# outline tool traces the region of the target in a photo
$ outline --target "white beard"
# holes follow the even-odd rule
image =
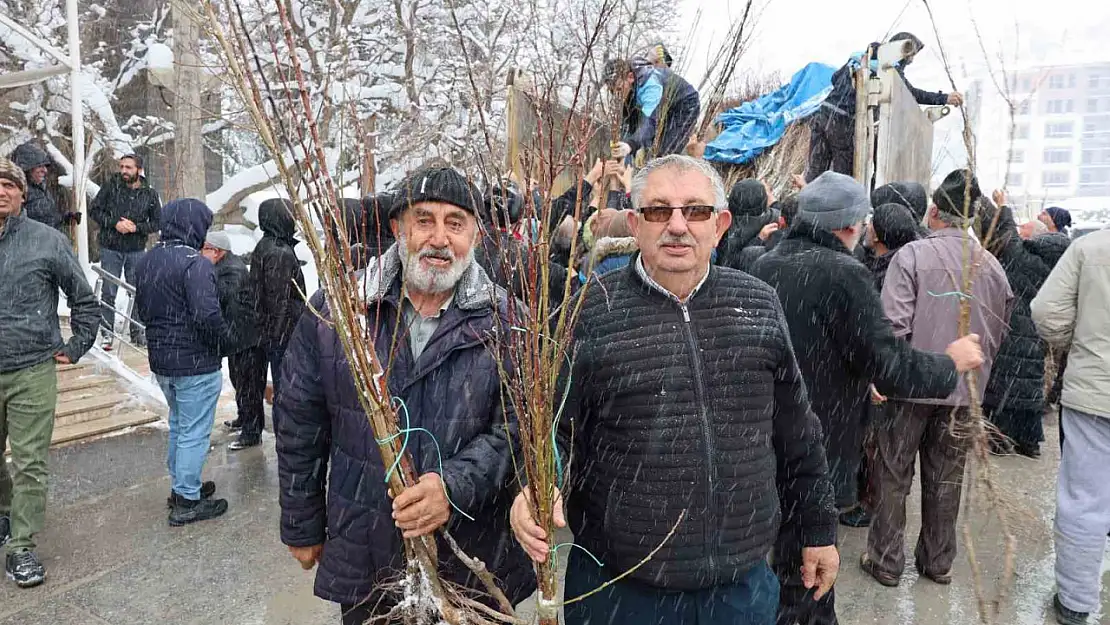
[[[415,254],[409,255],[406,236],[402,232],[397,239],[403,271],[403,281],[406,286],[416,291],[424,293],[442,293],[453,290],[474,261],[475,257],[475,251],[473,245],[464,259],[460,260],[454,257],[454,253],[449,249],[444,250],[451,258],[451,264],[447,267],[441,269],[427,266],[420,262],[421,257],[435,255],[427,248]]]

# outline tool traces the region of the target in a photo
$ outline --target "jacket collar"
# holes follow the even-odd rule
[[[708,267],[705,274],[686,299],[682,300],[666,289],[652,278],[647,271],[643,263],[641,254],[637,251],[634,258],[630,264],[634,267],[633,272],[642,284],[650,290],[662,295],[675,302],[684,305],[691,301],[704,286],[713,268],[712,262]]]
[[[364,272],[366,281],[364,289],[368,303],[392,300],[400,294],[402,269],[398,244],[394,243],[384,254],[372,261]],[[454,294],[454,304],[462,310],[473,311],[488,307],[496,310],[499,302],[507,297],[507,292],[502,288],[494,284],[477,262],[473,261],[456,286]]]
[[[802,239],[808,241],[825,248],[848,255],[852,255],[851,251],[831,232],[823,229],[817,228],[808,223],[798,220],[793,225],[787,235],[787,239]]]
[[[6,219],[2,229],[0,229],[0,240],[4,239],[10,234],[18,230],[22,223],[27,219],[25,211],[21,210],[17,215],[11,216]]]
[[[932,231],[927,238],[956,237],[962,237],[967,236],[967,233],[962,229],[955,227],[950,227],[939,230]]]

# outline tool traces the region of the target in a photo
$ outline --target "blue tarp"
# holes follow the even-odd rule
[[[748,162],[779,141],[790,124],[815,113],[832,90],[831,79],[837,68],[819,63],[810,63],[794,75],[789,83],[773,92],[722,113],[716,121],[723,126],[722,133],[706,146],[705,159],[709,161],[737,164]]]

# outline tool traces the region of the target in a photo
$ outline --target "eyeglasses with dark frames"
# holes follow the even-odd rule
[[[681,212],[685,220],[689,222],[700,222],[709,220],[716,211],[715,207],[708,205],[691,205],[682,207],[660,206],[648,206],[640,207],[639,211],[644,217],[647,222],[658,223],[665,223],[671,219],[673,212],[677,210]]]

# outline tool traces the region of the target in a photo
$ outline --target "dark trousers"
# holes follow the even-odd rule
[[[342,625],[361,625],[373,621],[375,619],[379,619],[388,614],[388,608],[383,609],[372,604],[363,604],[359,605],[341,604],[341,621]]]
[[[100,261],[101,267],[104,271],[133,285],[135,281],[134,267],[138,261],[146,253],[143,251],[121,252],[101,247],[100,252]],[[114,332],[115,314],[114,307],[119,286],[108,280],[103,280],[101,289],[102,319],[103,327]],[[133,341],[141,336],[141,329],[128,324],[130,335]]]
[[[876,477],[874,466],[877,460],[877,443],[875,429],[877,423],[885,412],[887,406],[870,404],[867,407],[869,417],[865,429],[861,459],[857,485],[858,491],[858,505],[868,511],[873,510],[877,490]]]
[[[872,523],[868,536],[868,555],[880,571],[896,576],[901,576],[905,565],[906,500],[912,485],[915,461],[919,451],[921,456],[922,526],[914,556],[924,572],[941,576],[949,572],[956,555],[957,545],[956,522],[958,517],[967,449],[967,437],[953,433],[951,423],[967,423],[967,408],[900,402],[891,402],[887,418],[875,424],[877,451],[875,467],[878,489]]]
[[[774,548],[773,569],[780,584],[779,604],[776,625],[839,625],[835,610],[835,588],[817,601],[813,600],[814,589],[806,589],[801,578],[802,556],[802,542],[800,532],[794,525],[784,525],[781,529]]]
[[[564,607],[564,625],[730,625],[741,623],[748,625],[770,625],[775,622],[779,590],[778,581],[766,562],[761,561],[733,584],[696,591],[669,591],[624,579],[583,600]],[[600,567],[586,555],[575,549],[568,553],[565,593],[567,599],[577,597],[599,587],[621,571]]]
[[[265,385],[266,373],[266,366],[268,365],[270,370],[273,386],[273,397],[275,405],[281,392],[281,374],[282,364],[286,346],[283,345],[279,347],[273,347],[265,349],[265,359],[260,366],[261,376]],[[278,429],[278,414],[276,410],[271,413],[275,435]]]
[[[228,356],[229,376],[236,395],[237,418],[242,427],[241,438],[245,440],[256,440],[260,438],[264,427],[264,397],[266,385],[265,368],[268,364],[265,351],[259,347],[252,347],[235,354]]]
[[[814,115],[810,123],[811,131],[808,165],[805,178],[807,182],[811,182],[826,171],[830,170],[849,176],[853,175],[855,144],[855,124],[854,117],[839,114],[823,109]]]

